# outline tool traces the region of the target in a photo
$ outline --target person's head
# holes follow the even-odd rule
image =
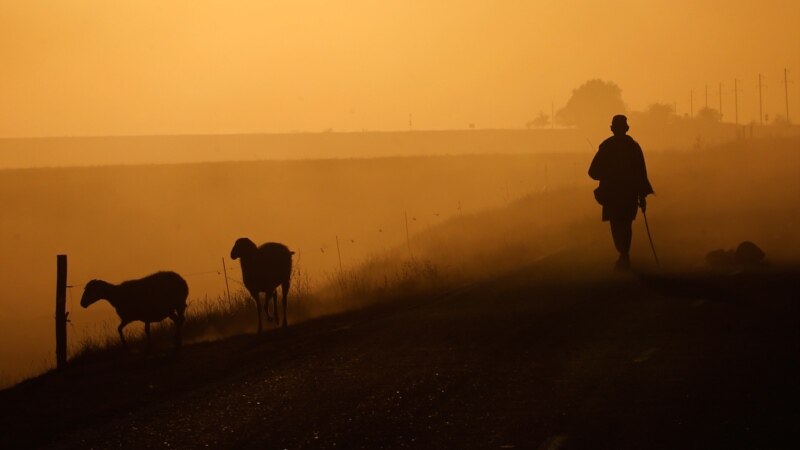
[[[610,128],[614,135],[618,136],[622,136],[626,134],[629,129],[627,122],[627,117],[624,115],[615,115],[612,120]]]

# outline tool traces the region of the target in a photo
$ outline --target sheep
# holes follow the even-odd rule
[[[279,322],[277,299],[277,287],[281,285],[283,308],[283,327],[287,327],[287,299],[292,269],[292,252],[285,245],[278,243],[266,243],[258,247],[249,238],[239,238],[235,243],[231,251],[231,260],[240,259],[243,282],[256,304],[258,315],[258,333],[262,333],[262,326],[260,300],[260,293],[264,292],[267,297],[264,308],[268,321],[272,320],[269,313],[269,297],[273,298],[276,324]]]
[[[175,350],[179,351],[182,341],[181,328],[185,318],[186,300],[188,296],[188,286],[185,280],[175,272],[161,271],[140,279],[125,281],[118,285],[95,279],[86,284],[80,303],[82,307],[86,308],[101,299],[107,300],[115,309],[121,320],[118,330],[123,348],[127,348],[123,330],[126,325],[134,321],[144,321],[147,340],[147,349],[150,350],[150,322],[159,322],[168,317],[174,322],[176,328],[175,345]]]

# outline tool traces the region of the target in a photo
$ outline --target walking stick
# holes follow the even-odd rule
[[[644,208],[642,208],[642,214],[644,218],[646,229],[646,230],[651,248],[657,265],[658,266],[660,267],[660,263],[658,258],[656,252],[653,242],[647,218],[646,213]]]

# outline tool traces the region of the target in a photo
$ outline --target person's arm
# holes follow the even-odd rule
[[[646,211],[646,196],[655,193],[648,179],[646,165],[641,147],[637,145],[637,157],[640,170],[640,174],[639,199],[638,203],[643,212]]]
[[[603,146],[601,145],[598,150],[593,159],[590,165],[588,173],[591,178],[595,180],[600,180],[605,178],[605,158],[604,156],[605,154]]]

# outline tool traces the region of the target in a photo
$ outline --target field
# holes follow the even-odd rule
[[[586,165],[587,154],[571,154],[559,156],[532,155],[427,157],[304,161],[275,161],[5,170],[0,172],[0,199],[5,209],[0,221],[0,240],[3,244],[0,297],[4,308],[0,353],[3,376],[12,378],[37,372],[52,363],[55,254],[66,253],[69,259],[70,342],[78,343],[86,336],[113,333],[113,310],[104,302],[86,311],[78,306],[83,284],[95,277],[115,282],[142,276],[158,270],[176,270],[189,281],[191,305],[215,300],[226,292],[222,263],[224,256],[230,276],[229,284],[234,293],[241,287],[237,261],[228,258],[234,240],[245,235],[257,242],[274,241],[287,243],[296,253],[295,260],[306,281],[317,286],[325,283],[341,269],[349,270],[369,259],[398,255],[408,257],[406,234],[413,236],[444,221],[508,203],[527,194],[576,183],[582,175],[573,169]],[[27,342],[24,350],[14,343]]]
[[[304,160],[425,156],[439,155],[518,154],[575,152],[586,148],[586,137],[577,131],[564,129],[531,130],[462,130],[338,133],[255,134],[150,136],[66,137],[30,139],[0,139],[0,168],[51,167],[85,165],[177,164],[191,162],[217,162],[273,160]],[[734,134],[726,130],[728,138]]]
[[[502,276],[479,280],[441,292],[421,292],[271,331],[259,337],[251,334],[186,347],[178,358],[166,351],[101,354],[0,392],[0,447],[9,448],[554,448],[672,449],[677,448],[795,448],[800,440],[796,428],[800,342],[797,267],[774,266],[769,270],[732,274],[691,271],[682,275],[637,276],[612,273],[601,245],[561,252]]]
[[[281,161],[5,170],[0,173],[0,199],[6,207],[0,231],[3,271],[0,275],[2,306],[2,374],[7,384],[52,365],[54,254],[69,254],[70,348],[74,355],[84,341],[114,334],[114,313],[105,303],[83,311],[77,304],[83,283],[95,277],[116,282],[164,269],[182,272],[190,284],[190,310],[200,311],[226,294],[221,261],[225,258],[234,295],[239,288],[237,266],[226,256],[237,237],[286,242],[296,253],[303,292],[309,295],[346,283],[338,295],[317,295],[313,301],[290,300],[290,319],[305,319],[366,304],[380,286],[401,278],[405,261],[426,262],[448,283],[491,278],[557,252],[584,248],[613,260],[609,236],[591,196],[592,182],[584,174],[592,153],[589,148],[585,153],[445,156],[341,160]],[[649,218],[660,257],[667,269],[703,268],[705,254],[712,249],[734,247],[743,240],[754,240],[774,263],[796,260],[800,254],[797,219],[800,215],[800,155],[796,138],[740,142],[701,151],[647,153],[650,173],[657,195],[651,199]],[[634,262],[643,268],[654,268],[640,219],[635,228]],[[219,330],[198,331],[197,340],[218,336]]]

